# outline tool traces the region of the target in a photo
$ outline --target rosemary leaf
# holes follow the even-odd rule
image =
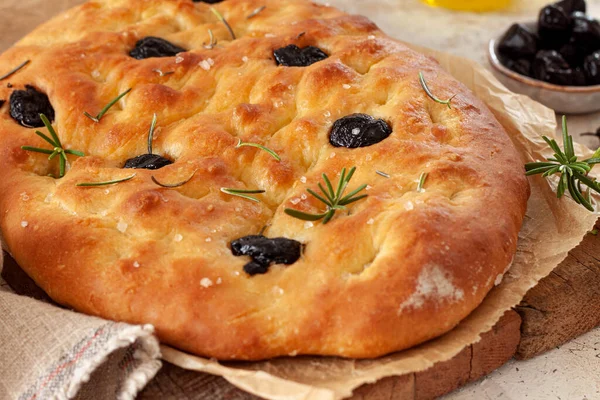
[[[169,188],[175,188],[180,187],[186,184],[192,180],[196,173],[196,171],[194,171],[194,172],[190,177],[183,181],[178,183],[172,184],[164,184],[160,182],[153,176],[151,176],[152,181],[156,184],[162,187]]]
[[[26,60],[10,71],[0,77],[0,81],[1,81],[8,78],[14,74],[27,65],[30,61],[31,60]]]
[[[433,100],[438,103],[447,105],[448,108],[451,109],[451,102],[456,95],[454,95],[450,98],[447,100],[442,100],[433,95],[426,82],[424,76],[422,72],[419,72],[419,77],[420,83],[422,87],[428,96],[429,97]]]
[[[236,38],[236,36],[233,30],[227,21],[221,13],[213,7],[210,7],[211,10],[217,17],[226,27],[230,34],[233,40],[237,39]]]
[[[376,170],[376,173],[381,176],[386,178],[390,178],[391,176],[388,174],[382,171]]]
[[[250,14],[246,17],[246,19],[250,19],[253,18],[266,9],[266,5],[265,7],[264,5],[257,8]]]
[[[157,114],[155,113],[154,112],[148,136],[148,154],[152,154],[152,146],[154,134],[155,129],[157,121]]]
[[[282,161],[279,155],[274,151],[262,145],[255,143],[250,143],[242,142],[241,139],[238,139],[238,143],[235,148],[238,148],[246,146],[258,148],[268,153],[274,158],[278,161]]]
[[[211,29],[208,29],[208,31],[210,39],[210,43],[207,45],[203,44],[203,47],[207,49],[212,49],[217,45],[217,41]]]
[[[258,203],[260,200],[252,196],[249,196],[249,194],[259,194],[264,193],[267,191],[258,189],[259,190],[232,189],[234,188],[220,188],[221,192],[234,196],[235,196],[247,199]]]
[[[424,172],[420,175],[420,176],[417,187],[417,192],[423,192],[424,190],[424,185],[426,180],[428,176],[428,173]]]
[[[97,115],[98,116],[94,117],[87,112],[84,112],[84,115],[89,118],[93,121],[97,123],[99,122],[109,109],[132,90],[132,88],[129,88],[124,92],[120,94],[115,98],[108,103]]]
[[[75,186],[82,187],[94,187],[105,186],[119,183],[131,180],[132,179],[137,175],[135,173],[130,176],[125,178],[108,181],[100,182],[89,182],[79,183]]]

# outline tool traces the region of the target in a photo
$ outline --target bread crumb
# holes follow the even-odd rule
[[[183,238],[184,237],[180,234],[176,234],[174,237],[174,241],[177,242],[181,242]]]
[[[206,278],[202,278],[200,282],[200,285],[205,288],[208,288],[213,285],[213,281],[211,279],[204,277]]]
[[[209,62],[206,60],[202,60],[198,65],[203,69],[207,71],[210,70],[211,66]]]
[[[139,268],[140,267],[140,263],[138,261],[134,261],[133,263],[133,267],[135,268]]]
[[[368,220],[367,223],[369,225],[373,225],[374,223],[374,219],[372,218]]]
[[[117,230],[123,233],[127,230],[128,226],[128,224],[122,220],[120,220],[117,225]]]
[[[28,222],[26,221],[21,221],[21,225],[24,229],[25,228],[28,226]]]

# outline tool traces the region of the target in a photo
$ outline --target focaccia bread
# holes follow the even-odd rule
[[[97,0],[68,11],[33,31],[0,57],[0,74],[16,70],[0,83],[0,175],[0,226],[10,252],[22,267],[56,302],[88,314],[121,321],[153,324],[162,342],[205,357],[248,360],[299,354],[374,357],[410,347],[448,332],[477,306],[511,264],[529,193],[522,162],[505,131],[484,104],[433,60],[384,35],[370,20],[302,0],[227,0],[213,4],[183,0]],[[105,105],[129,89],[104,115],[98,115]],[[43,124],[42,113],[54,127],[56,136]],[[337,191],[342,172],[349,186]]]

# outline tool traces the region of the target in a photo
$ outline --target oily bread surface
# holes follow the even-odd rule
[[[56,301],[82,312],[115,320],[154,324],[162,342],[207,357],[247,360],[298,354],[374,357],[416,345],[450,330],[480,303],[512,261],[529,191],[521,160],[502,127],[479,100],[431,59],[382,34],[368,19],[302,0],[228,0],[214,5],[228,21],[238,38],[234,41],[207,4],[181,0],[105,0],[86,3],[45,23],[0,57],[0,72],[7,71],[29,58],[32,62],[0,85],[0,99],[8,99],[12,91],[30,84],[47,94],[56,112],[55,128],[65,147],[85,152],[86,157],[70,158],[70,168],[62,180],[46,176],[57,173],[58,160],[20,149],[24,145],[48,147],[31,129],[19,125],[10,117],[8,102],[0,108],[0,225],[10,252],[30,276]],[[266,275],[248,276],[242,269],[249,257],[233,257],[229,245],[232,240],[262,231],[266,236],[296,239],[306,245],[301,259],[291,266],[273,265]],[[366,183],[368,197],[340,212],[326,225],[297,220],[282,212],[286,207],[311,212],[323,212],[323,204],[306,193],[306,188],[316,189],[324,172],[336,183],[342,168],[358,167],[347,192]],[[387,121],[394,133],[374,146],[354,149],[335,148],[329,144],[328,133],[336,120],[353,113],[365,113]],[[272,51],[289,44],[321,47],[330,58],[307,67],[281,67],[273,61]],[[159,117],[153,150],[175,162],[157,171],[121,169],[127,159],[146,153],[147,132],[154,112]],[[189,50],[175,57],[135,60],[127,54],[144,36],[158,36]],[[221,187],[267,190],[258,203],[221,193]],[[127,88],[133,89],[96,124],[83,115],[84,110],[94,114]],[[422,70],[432,91],[440,98],[455,96],[450,109],[429,99],[419,84],[418,72]],[[135,172],[133,180],[101,188],[80,188],[77,183],[125,178]],[[258,148],[236,148],[239,139],[268,146],[282,157],[280,162]],[[190,182],[176,189],[158,187],[150,177],[166,183],[181,182],[196,173]],[[421,173],[429,173],[422,193],[415,190]],[[219,44],[208,50],[210,28]],[[251,19],[246,18],[261,5],[267,8]]]

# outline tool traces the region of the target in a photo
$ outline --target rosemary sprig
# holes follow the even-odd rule
[[[388,174],[382,171],[378,170],[376,170],[376,173],[381,176],[386,178],[390,178],[391,176]]]
[[[211,10],[217,17],[226,27],[230,34],[233,40],[237,39],[236,38],[236,36],[232,28],[224,17],[219,11],[212,7],[211,6]]]
[[[154,69],[151,71],[158,73],[160,78],[161,77],[162,77],[170,75],[175,73],[175,71],[170,71],[164,72],[160,69]]]
[[[28,151],[36,152],[45,154],[49,154],[48,160],[51,160],[57,156],[59,156],[59,176],[60,178],[64,177],[67,161],[66,153],[80,157],[86,156],[83,152],[67,149],[64,148],[56,132],[48,119],[44,114],[40,114],[40,117],[45,126],[48,130],[51,136],[51,138],[36,129],[35,133],[54,148],[51,150],[29,146],[21,146],[21,149]]]
[[[264,5],[257,8],[250,14],[246,17],[246,19],[250,19],[253,18],[266,9],[266,6]]]
[[[450,110],[451,108],[451,102],[456,96],[456,94],[451,97],[447,100],[442,100],[436,97],[430,90],[425,80],[424,76],[422,72],[419,72],[419,77],[420,83],[423,89],[429,97],[433,100],[438,103],[447,105]]]
[[[192,180],[196,173],[196,171],[194,171],[192,175],[188,178],[185,180],[178,183],[172,184],[166,184],[162,183],[155,178],[155,176],[151,176],[152,181],[156,184],[162,187],[169,188],[175,188],[180,187],[186,184]]]
[[[426,180],[428,176],[428,173],[424,172],[420,175],[417,187],[417,192],[423,192],[424,190],[424,185]]]
[[[30,61],[31,60],[26,60],[10,71],[0,77],[0,81],[1,81],[8,78],[14,74],[27,65]]]
[[[255,202],[260,202],[260,200],[252,196],[249,196],[249,194],[261,194],[267,192],[264,190],[248,190],[242,189],[224,188],[220,188],[221,192],[234,196],[240,197]]]
[[[203,44],[203,47],[206,49],[212,49],[217,45],[217,41],[211,29],[208,29],[208,31],[210,39],[210,43],[207,45]]]
[[[129,93],[132,89],[131,87],[124,92],[120,94],[115,98],[108,103],[97,115],[96,117],[93,116],[86,111],[83,114],[90,119],[95,122],[98,123],[108,110],[122,98]]]
[[[135,173],[131,175],[131,176],[120,179],[113,180],[109,181],[99,182],[89,182],[79,183],[75,186],[82,187],[94,187],[105,186],[119,183],[131,180],[132,179],[137,175]]]
[[[356,195],[366,188],[366,184],[362,185],[350,193],[344,196],[344,192],[356,170],[356,167],[352,167],[347,173],[346,168],[342,169],[340,178],[336,190],[334,191],[332,183],[325,173],[322,174],[323,181],[325,182],[326,188],[319,182],[318,186],[324,196],[317,193],[309,188],[307,188],[307,192],[325,204],[328,208],[325,212],[318,214],[305,213],[294,209],[286,208],[283,212],[295,218],[306,221],[317,221],[323,219],[323,224],[327,224],[333,217],[337,210],[342,210],[347,208],[345,206],[367,197],[368,194]]]
[[[241,139],[238,139],[238,143],[235,148],[238,148],[246,146],[258,148],[268,153],[278,161],[282,161],[279,155],[274,151],[262,145],[255,143],[250,143],[244,142],[243,143]]]
[[[590,189],[600,193],[600,185],[595,178],[590,178],[588,174],[596,164],[600,163],[600,148],[593,154],[592,158],[580,161],[578,159],[574,152],[573,140],[572,136],[568,134],[567,121],[566,115],[562,117],[562,131],[564,151],[560,149],[556,141],[545,136],[542,137],[555,153],[553,157],[549,158],[543,162],[534,162],[525,164],[526,176],[541,174],[544,178],[554,174],[560,174],[559,183],[557,189],[557,197],[561,198],[567,189],[575,202],[583,206],[590,211],[594,211],[591,201]],[[585,196],[582,193],[581,183],[589,188]]]

